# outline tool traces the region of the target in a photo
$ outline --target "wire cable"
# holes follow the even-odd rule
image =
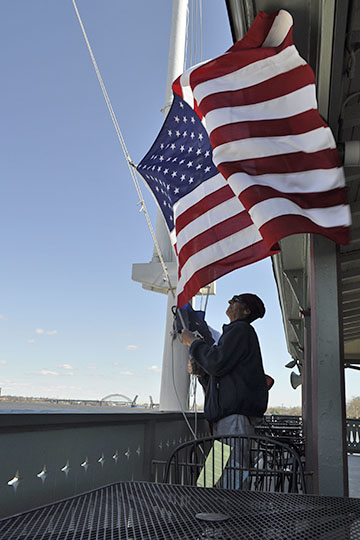
[[[198,438],[197,437],[197,436],[194,430],[193,430],[187,417],[184,409],[181,402],[180,397],[177,391],[174,374],[174,348],[173,350],[174,338],[171,343],[172,361],[171,365],[172,367],[171,372],[172,370],[172,380],[175,393],[178,403],[184,419],[194,439]]]
[[[204,61],[203,60],[203,28],[202,9],[202,0],[199,0],[199,16],[200,34],[200,62]]]
[[[171,292],[175,300],[175,295],[174,290],[171,284],[170,277],[154,230],[143,198],[139,182],[136,175],[137,171],[135,166],[131,159],[128,151],[107,91],[93,52],[75,0],[71,0],[84,38],[91,58],[94,69],[106,103],[112,121],[132,178],[136,190],[139,198],[140,212],[143,211],[153,240],[156,251]],[[173,341],[172,339],[172,380],[175,393],[181,410],[185,420],[194,438],[196,438],[196,434],[191,427],[181,403],[176,387],[174,375],[174,364]],[[183,328],[186,328],[183,317],[179,309],[177,310]]]
[[[154,230],[152,226],[151,222],[136,173],[139,175],[134,164],[131,159],[128,151],[114,111],[108,94],[99,69],[93,52],[75,0],[72,0],[73,6],[92,61],[95,72],[100,86],[111,118],[119,141],[128,165],[129,171],[139,198],[140,212],[143,211],[151,234],[158,257],[162,267],[165,278],[168,284],[173,297],[175,299],[174,289],[171,283],[169,274]],[[179,317],[184,329],[186,327],[181,313],[179,311]]]
[[[193,36],[194,30],[193,32],[194,20],[194,6],[193,4],[194,0],[191,0],[191,8],[190,27],[190,35],[189,54],[189,64],[190,68],[194,63],[193,54],[193,47],[194,49],[193,42]]]

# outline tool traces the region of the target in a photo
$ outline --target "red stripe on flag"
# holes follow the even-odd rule
[[[245,210],[236,215],[215,225],[202,233],[194,237],[180,249],[179,258],[179,264],[181,268],[191,256],[211,245],[222,240],[227,237],[232,235],[249,226],[254,225],[249,215]]]
[[[176,230],[176,234],[179,234],[181,230],[191,222],[215,207],[224,202],[234,197],[234,194],[229,185],[225,185],[225,186],[210,194],[201,199],[199,203],[193,205],[176,217],[175,224]]]
[[[213,148],[225,143],[252,137],[269,137],[294,135],[308,132],[321,127],[327,127],[327,126],[315,109],[311,109],[303,113],[281,119],[238,122],[221,126],[212,131],[210,135],[210,140]]]
[[[311,153],[297,152],[260,158],[220,163],[217,167],[227,180],[233,174],[240,172],[244,172],[250,175],[271,174],[297,172],[320,169],[329,169],[336,168],[341,166],[340,158],[336,148],[334,149],[327,149]]]
[[[325,208],[339,205],[347,203],[347,193],[346,188],[337,188],[323,192],[299,193],[282,192],[268,186],[254,185],[244,190],[240,195],[241,201],[245,208],[249,210],[255,205],[265,200],[275,198],[283,198],[293,202],[303,209],[317,208]]]
[[[183,82],[188,81],[193,92],[201,84],[211,82],[198,93],[205,96],[200,103],[201,112],[196,102],[192,106],[200,117],[216,110],[216,128],[209,134],[212,148],[218,148],[217,168],[232,186],[231,176],[239,172],[250,176],[238,198],[247,210],[227,219],[224,207],[223,223],[209,225],[209,229],[196,235],[196,218],[230,198],[232,193],[221,190],[210,195],[187,210],[176,219],[176,231],[180,231],[188,224],[192,225],[188,236],[184,230],[185,245],[179,244],[179,271],[181,278],[178,305],[182,306],[203,286],[232,271],[267,257],[280,248],[276,242],[292,234],[305,233],[321,234],[336,242],[345,244],[349,242],[349,226],[331,227],[333,223],[347,223],[346,189],[342,187],[326,191],[321,179],[326,174],[332,175],[337,183],[326,182],[326,186],[342,185],[341,175],[337,170],[342,165],[333,140],[329,132],[329,148],[315,152],[298,151],[248,159],[239,159],[238,146],[229,144],[222,158],[220,145],[247,139],[253,156],[285,151],[282,143],[296,135],[306,134],[299,138],[299,145],[314,130],[328,127],[314,107],[314,75],[309,65],[299,66],[280,74],[273,73],[272,78],[258,83],[259,60],[269,70],[281,58],[277,55],[285,51],[285,55],[293,66],[299,64],[299,57],[292,40],[291,16],[281,11],[270,15],[260,12],[246,35],[225,54],[194,69],[184,77]],[[300,114],[293,114],[286,118],[238,122],[226,125],[228,114],[222,119],[221,110],[241,112],[241,108],[256,104],[260,116],[264,105],[264,116],[271,100],[292,94],[303,88],[302,98],[310,100],[299,109],[293,99],[288,105],[294,105],[293,111],[309,109]],[[260,227],[259,232],[263,239],[224,258],[222,244],[216,245],[223,240],[232,246],[232,234],[241,231],[252,223],[249,210]],[[305,179],[308,185],[312,171],[326,171],[314,176],[320,183],[312,193],[301,193],[301,173],[306,171]],[[220,81],[213,80],[233,73],[230,79],[235,83],[233,91],[221,91]],[[249,78],[248,87],[241,88],[241,73],[236,73],[244,67]],[[262,151],[268,137],[272,147],[279,142],[278,150],[266,152]],[[174,92],[183,96],[179,78],[174,84]],[[276,175],[273,179],[263,177],[264,182],[271,182],[271,186],[261,186],[262,175]],[[240,175],[233,183],[237,194],[242,179]],[[319,226],[313,221],[318,219],[329,227]],[[284,184],[280,175],[290,174]],[[292,185],[291,173],[300,173],[295,177]],[[300,216],[292,211],[306,214],[311,217]],[[209,263],[210,259],[219,256],[219,260]],[[239,83],[236,89],[236,76],[239,75]],[[203,268],[197,269],[200,264],[204,264]]]
[[[350,240],[350,232],[349,227],[341,226],[328,228],[319,226],[304,216],[292,215],[284,215],[273,219],[266,223],[259,229],[261,234],[268,246],[272,246],[274,242],[277,242],[286,237],[293,234],[306,233],[320,234],[339,244],[348,244]]]
[[[228,53],[233,52],[242,51],[245,49],[250,49],[258,47],[261,47],[269,32],[272,26],[275,19],[279,12],[275,12],[268,14],[262,11],[259,11],[256,16],[251,26],[248,31],[242,39],[237,42],[227,51]]]
[[[302,65],[292,70],[267,80],[261,83],[237,90],[214,93],[204,98],[201,102],[201,111],[204,116],[209,112],[216,109],[262,103],[291,93],[315,82],[315,78],[312,69],[307,65]]]
[[[275,246],[270,250],[265,246],[264,242],[260,241],[225,258],[221,259],[198,270],[187,282],[183,290],[178,296],[178,307],[185,305],[199,290],[203,286],[227,274],[236,269],[261,260],[278,252],[280,247]]]
[[[183,93],[182,88],[180,82],[180,77],[179,77],[173,82],[172,87],[173,92],[182,98],[183,98]]]
[[[203,116],[204,116],[202,112],[199,107],[197,102],[195,98],[194,100],[194,110],[197,115],[198,115],[201,120],[202,120]]]
[[[190,85],[193,91],[198,84],[230,74],[253,63],[276,55],[277,53],[276,49],[272,48],[263,48],[261,49],[253,49],[247,50],[245,55],[243,50],[230,54],[226,53],[223,55],[200,66],[190,74]]]

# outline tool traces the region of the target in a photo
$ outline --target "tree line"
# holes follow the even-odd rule
[[[267,415],[285,415],[302,416],[302,411],[301,406],[297,407],[274,406],[276,407],[269,407],[266,412]],[[347,402],[346,407],[346,414],[347,418],[360,418],[360,396],[354,397],[349,401]]]

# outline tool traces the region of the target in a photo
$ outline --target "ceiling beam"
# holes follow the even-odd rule
[[[342,302],[343,312],[346,312],[356,310],[359,308],[360,308],[360,300],[358,299],[358,295],[354,295],[353,299],[345,302]]]
[[[360,308],[352,310],[344,311],[343,312],[343,316],[348,320],[349,318],[358,317],[360,316]]]
[[[346,180],[347,182],[351,182],[355,180],[359,180],[360,178],[360,172],[359,167],[345,167],[345,174]]]
[[[351,237],[350,244],[353,245],[360,243],[360,228],[352,228],[351,231]]]
[[[351,203],[350,206],[352,215],[355,215],[360,214],[360,200],[358,200],[356,201]]]
[[[343,294],[354,293],[359,292],[360,290],[360,282],[349,282],[347,283],[342,283],[340,284],[341,288]]]
[[[344,341],[348,342],[348,346],[351,347],[353,347],[354,342],[357,343],[360,338],[360,330],[358,329],[359,330],[354,330],[351,332],[344,334]]]
[[[349,270],[343,271],[341,272],[341,276],[340,276],[342,281],[345,280],[359,280],[360,282],[360,277],[359,268],[356,267]]]
[[[343,264],[350,263],[348,262],[360,261],[360,250],[352,250],[354,251],[342,252],[340,254],[340,263]]]
[[[357,313],[356,315],[351,315],[345,316],[343,320],[344,326],[347,325],[353,324],[357,322],[360,326],[360,317]]]
[[[350,333],[344,334],[344,340],[350,342],[348,341],[353,341],[359,339],[360,337],[360,331],[355,331]]]
[[[344,332],[347,331],[345,332],[358,328],[360,328],[360,318],[359,318],[356,320],[343,321]]]

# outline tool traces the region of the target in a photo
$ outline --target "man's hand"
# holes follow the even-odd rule
[[[187,346],[191,346],[192,343],[197,339],[198,339],[193,333],[186,329],[183,329],[180,336],[180,339],[183,344]]]

